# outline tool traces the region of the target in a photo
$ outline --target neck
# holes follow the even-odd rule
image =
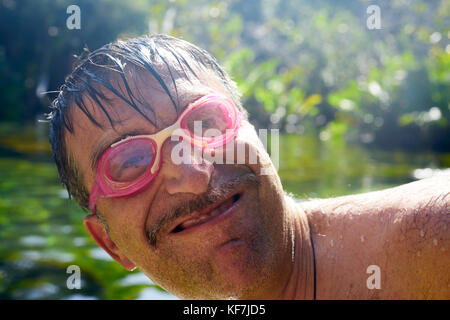
[[[287,199],[291,229],[292,256],[290,257],[291,271],[279,298],[282,299],[294,299],[303,300],[315,298],[315,261],[313,244],[307,217],[304,211],[295,203],[293,199]]]

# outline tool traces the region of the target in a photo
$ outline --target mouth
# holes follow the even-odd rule
[[[238,193],[233,195],[206,208],[200,212],[197,212],[187,218],[172,229],[171,233],[176,233],[202,225],[214,220],[220,216],[224,215],[237,205],[236,204],[242,196],[242,193]]]

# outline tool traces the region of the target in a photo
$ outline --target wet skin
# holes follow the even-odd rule
[[[226,299],[310,299],[314,297],[314,256],[310,236],[314,240],[316,272],[316,297],[336,299],[357,298],[449,298],[448,254],[444,255],[449,246],[448,218],[449,214],[449,179],[442,178],[432,183],[423,181],[394,190],[335,199],[319,200],[297,203],[285,196],[278,175],[272,166],[272,175],[259,175],[262,164],[216,164],[206,160],[199,164],[174,165],[171,160],[171,151],[177,142],[167,140],[163,145],[161,170],[151,185],[135,195],[121,198],[101,198],[96,206],[108,225],[107,231],[94,214],[85,218],[85,226],[97,243],[125,268],[130,270],[137,267],[155,282],[181,298]],[[71,109],[76,132],[66,135],[67,146],[81,173],[87,190],[91,190],[95,175],[91,162],[92,154],[115,142],[127,134],[152,134],[172,124],[178,116],[168,96],[158,86],[150,76],[142,75],[143,80],[133,83],[155,110],[156,127],[107,91],[111,101],[108,106],[111,116],[115,121],[115,128],[111,127],[106,117],[92,101],[87,100],[87,106],[104,128],[98,128],[78,109]],[[214,76],[203,71],[203,79],[189,82],[181,77],[176,79],[181,106],[185,106],[200,96],[214,92],[228,94]],[[257,152],[259,157],[267,160],[268,156],[258,142],[254,129],[247,121],[243,121],[243,126],[234,143],[243,143]],[[366,288],[367,266],[376,264],[382,271],[382,290],[370,290]],[[420,222],[424,216],[434,224],[424,223],[422,228],[428,236],[433,229],[433,236],[429,238],[402,231],[411,219]],[[435,197],[439,199],[427,207],[422,204]],[[412,262],[420,271],[408,269]],[[191,218],[203,216],[200,224]],[[210,195],[214,201],[205,201],[205,195]],[[419,249],[422,255],[416,256]]]
[[[188,164],[174,165],[171,159],[171,151],[178,142],[167,139],[162,148],[162,163],[158,175],[148,188],[133,196],[120,198],[103,198],[98,201],[97,208],[107,222],[108,233],[95,215],[90,215],[85,220],[86,227],[98,244],[127,269],[137,267],[162,287],[182,298],[249,298],[294,297],[303,298],[312,297],[312,277],[293,282],[288,279],[298,272],[291,262],[294,248],[301,253],[303,241],[295,229],[305,224],[306,217],[289,214],[278,175],[259,176],[260,164],[242,164],[222,165],[205,161],[199,164]],[[173,123],[177,115],[168,96],[161,91],[150,76],[136,83],[145,100],[151,104],[155,112],[157,127],[152,126],[148,121],[106,91],[112,101],[109,105],[111,117],[116,120],[115,131],[109,124],[106,117],[92,101],[87,101],[87,105],[104,128],[99,128],[92,124],[82,112],[74,108],[72,114],[75,130],[73,135],[67,135],[68,150],[82,173],[86,190],[91,190],[95,175],[91,162],[92,154],[113,143],[128,132],[135,134],[152,134]],[[205,73],[205,79],[188,82],[181,78],[177,84],[181,106],[186,106],[199,96],[214,92],[227,94],[215,77]],[[236,140],[259,152],[259,157],[269,157],[258,142],[254,128],[245,120]],[[189,225],[188,219],[201,214],[211,214],[212,209],[225,202],[225,208],[219,208],[219,215],[205,223],[180,230],[180,226]],[[214,194],[217,200],[205,207],[203,199],[205,194]],[[305,286],[308,282],[308,289],[302,288],[299,295],[292,287],[299,284]],[[312,255],[307,267],[312,269]],[[294,247],[294,237],[299,244]],[[310,235],[305,234],[307,244]]]
[[[317,299],[450,299],[450,175],[443,175],[380,191],[331,199],[315,200],[301,203],[301,208],[308,216],[316,250],[317,282]],[[380,289],[368,289],[367,280],[374,272],[366,269],[373,264],[379,267],[381,276]]]

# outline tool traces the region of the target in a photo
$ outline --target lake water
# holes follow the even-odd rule
[[[129,272],[123,269],[92,241],[81,223],[85,214],[73,201],[69,201],[58,180],[56,168],[51,160],[47,138],[47,124],[39,124],[18,129],[14,125],[0,124],[0,299],[172,299],[176,298],[154,284],[138,271]],[[429,176],[450,166],[450,154],[390,152],[373,150],[337,142],[323,142],[313,136],[280,136],[280,176],[286,191],[301,199],[313,197],[329,197],[382,189]],[[68,274],[66,269],[71,265],[79,266],[81,273],[81,289],[67,289]]]

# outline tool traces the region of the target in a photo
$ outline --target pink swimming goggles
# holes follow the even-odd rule
[[[94,213],[98,199],[104,197],[108,198],[128,196],[135,194],[147,186],[155,178],[159,171],[161,162],[161,148],[166,139],[172,135],[177,136],[202,150],[208,148],[212,149],[222,147],[236,136],[243,116],[228,98],[219,94],[211,94],[202,97],[192,103],[181,113],[172,125],[152,135],[145,135],[131,136],[113,144],[104,152],[98,161],[95,180],[91,192],[89,202],[89,209]]]

